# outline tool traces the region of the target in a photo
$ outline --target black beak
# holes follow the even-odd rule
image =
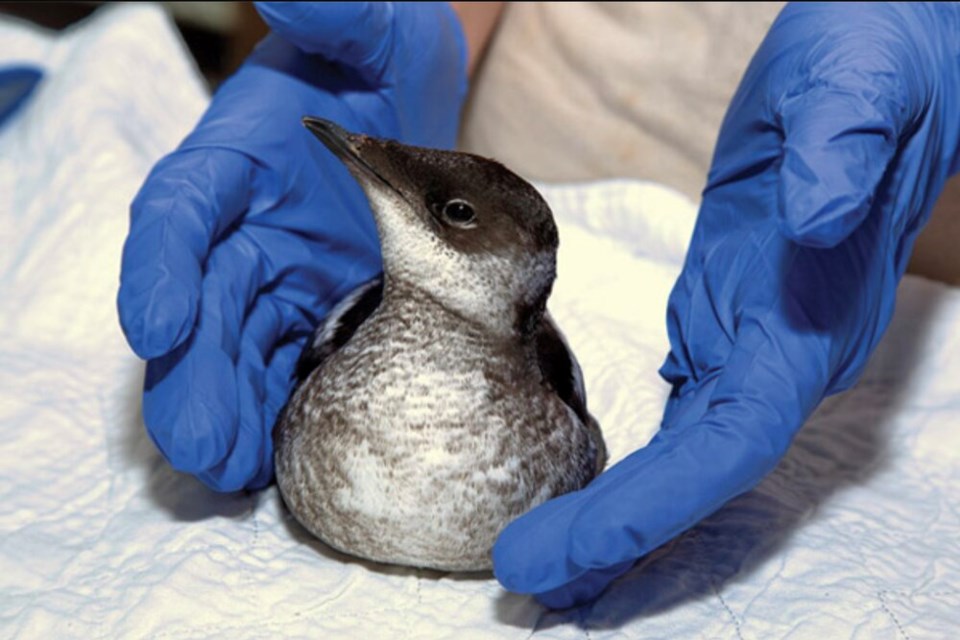
[[[394,186],[381,175],[365,158],[362,150],[365,142],[369,143],[370,139],[365,136],[350,133],[332,121],[320,118],[306,116],[302,118],[303,125],[314,134],[323,144],[347,166],[358,180],[362,183],[364,175],[377,180],[393,190],[397,191]]]
[[[357,159],[357,154],[354,142],[350,139],[355,137],[332,121],[306,116],[301,119],[305,127],[309,130],[333,153],[344,162],[350,159]]]

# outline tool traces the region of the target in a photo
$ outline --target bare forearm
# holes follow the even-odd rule
[[[505,2],[452,2],[451,5],[459,17],[467,40],[468,48],[468,75],[472,74],[490,41],[503,10]]]

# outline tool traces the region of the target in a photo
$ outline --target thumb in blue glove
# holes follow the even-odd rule
[[[550,501],[508,526],[494,548],[495,574],[509,590],[535,594],[547,606],[563,608],[592,598],[641,557],[756,485],[782,458],[799,428],[825,396],[853,385],[891,318],[896,290],[916,238],[957,159],[960,100],[960,11],[954,5],[802,5],[789,5],[778,18],[748,68],[723,123],[696,228],[683,269],[670,298],[667,324],[672,349],[660,373],[674,386],[660,431],[650,444],[621,461],[584,490]]]
[[[200,122],[179,148],[156,165],[131,206],[131,230],[125,243],[118,303],[121,325],[134,351],[148,361],[142,414],[152,440],[176,469],[192,473],[213,488],[224,491],[265,486],[273,475],[271,429],[289,394],[294,366],[306,336],[340,297],[380,271],[379,244],[365,197],[338,160],[311,140],[300,121],[307,114],[330,118],[350,129],[423,146],[450,147],[454,143],[466,81],[466,48],[457,18],[447,4],[337,3],[283,3],[257,6],[274,31],[219,90]]]

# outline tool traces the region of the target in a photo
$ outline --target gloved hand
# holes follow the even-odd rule
[[[340,297],[380,271],[379,242],[366,199],[343,165],[302,127],[301,117],[311,115],[332,119],[348,129],[425,146],[452,147],[466,86],[466,44],[457,18],[448,4],[336,3],[270,3],[257,8],[274,31],[217,93],[194,131],[152,170],[132,205],[130,232],[124,247],[118,306],[122,327],[133,350],[148,361],[142,412],[151,438],[176,469],[192,473],[214,489],[225,491],[266,486],[273,474],[271,429],[291,389],[292,372],[306,335]]]
[[[31,64],[20,64],[0,66],[0,128],[24,105],[39,83],[43,76],[43,70]]]
[[[791,5],[781,13],[751,63],[725,117],[686,262],[669,300],[668,325],[671,351],[660,373],[674,386],[660,430],[650,444],[611,468],[584,490],[552,500],[508,526],[494,548],[495,575],[511,591],[537,594],[542,602],[557,609],[593,598],[641,557],[753,487],[779,462],[802,424],[825,396],[853,386],[891,318],[896,290],[913,245],[948,175],[956,171],[960,104],[960,10],[954,5],[872,4]]]

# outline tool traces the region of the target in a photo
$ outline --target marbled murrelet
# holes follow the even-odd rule
[[[304,352],[299,367],[300,383],[282,413],[274,432],[278,485],[289,510],[309,531],[336,549],[375,561],[446,570],[489,570],[494,539],[511,520],[551,497],[582,488],[603,469],[607,453],[598,425],[587,410],[580,369],[545,309],[555,275],[558,235],[549,207],[532,186],[496,162],[468,154],[419,148],[349,133],[327,121],[305,117],[304,123],[349,169],[365,191],[374,214],[382,248],[384,276],[361,287],[333,310]]]

